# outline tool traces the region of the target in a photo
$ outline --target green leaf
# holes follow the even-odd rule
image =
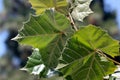
[[[66,10],[67,4],[66,0],[29,0],[32,5],[32,7],[36,10],[36,14],[40,14],[47,9],[51,8],[55,8],[56,10],[60,12],[65,13],[67,9]]]
[[[66,78],[69,74],[73,80],[103,80],[103,77],[107,75],[108,74],[113,73],[116,67],[114,66],[112,62],[108,62],[100,61],[100,59],[97,53],[95,55],[94,53],[84,65],[84,62],[85,58],[78,59],[71,62],[72,63],[67,63],[67,66],[60,69],[61,71],[64,75]]]
[[[70,22],[69,21],[64,15],[57,12],[52,11],[50,10],[46,10],[44,13],[38,16],[31,16],[30,21],[29,20],[26,24],[25,22],[23,29],[19,32],[19,34],[16,38],[21,44],[30,45],[34,47],[35,48],[39,48],[41,56],[42,56],[42,59],[45,65],[50,68],[56,67],[58,62],[58,58],[61,54],[61,52],[66,41],[68,34],[67,30],[68,30],[70,26]]]
[[[89,26],[82,28],[72,36],[73,37],[69,40],[68,41],[62,55],[61,64],[64,67],[59,68],[61,72],[66,76],[64,77],[70,76],[74,80],[103,80],[103,78],[104,76],[113,72],[114,72],[115,68],[116,68],[112,62],[108,61],[101,61],[100,56],[104,54],[102,53],[98,53],[97,49],[98,50],[107,54],[114,57],[114,56],[119,55],[119,41],[113,39],[104,31],[97,27],[90,25]]]
[[[33,74],[38,74],[36,75],[41,74],[39,73],[43,70],[45,66],[43,64],[43,60],[42,62],[41,56],[38,49],[34,49],[34,50],[31,56],[27,58],[29,59],[28,60],[26,66],[20,70],[25,70]]]
[[[70,4],[72,5],[72,10],[71,14],[74,19],[79,21],[83,21],[84,18],[90,14],[93,13],[89,7],[90,4],[92,0],[75,0],[75,2]]]

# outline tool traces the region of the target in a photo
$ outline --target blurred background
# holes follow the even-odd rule
[[[32,51],[32,47],[23,45],[21,47],[16,41],[10,40],[13,38],[18,34],[18,29],[19,29],[23,26],[22,23],[23,22],[29,19],[29,14],[35,14],[35,11],[31,8],[31,4],[27,1],[29,0],[0,0],[0,80],[37,80],[35,76],[32,76],[27,73],[23,71],[18,70],[25,65],[27,60],[27,57],[31,55]],[[113,38],[120,40],[120,4],[120,0],[93,0],[93,1],[90,6],[94,12],[94,13],[84,19],[84,22],[75,22],[79,25],[84,26],[90,24],[97,25],[95,26],[101,27],[107,31]]]

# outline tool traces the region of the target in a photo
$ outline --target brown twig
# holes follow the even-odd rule
[[[74,22],[74,21],[70,13],[68,13],[68,16],[71,22],[71,24],[76,32],[77,30],[78,32],[78,29]]]

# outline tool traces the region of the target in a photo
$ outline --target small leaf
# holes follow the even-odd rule
[[[64,13],[65,13],[65,12],[67,9],[66,10],[67,4],[66,0],[29,0],[32,5],[32,7],[36,10],[36,14],[40,14],[45,11],[45,10],[50,8],[54,8],[58,11]]]
[[[76,20],[81,21],[83,21],[84,18],[90,14],[93,13],[89,7],[90,4],[92,0],[75,0],[75,2],[71,4],[75,6],[74,8],[73,6],[73,9],[71,13],[72,17]]]
[[[20,70],[25,70],[31,73],[36,75],[40,74],[40,73],[44,68],[45,67],[41,58],[41,56],[38,49],[34,49],[33,53],[32,54],[28,59],[26,66]]]
[[[41,56],[42,56],[42,59],[45,65],[50,68],[56,67],[58,62],[58,59],[61,54],[61,52],[67,39],[68,33],[69,33],[68,30],[70,26],[70,22],[69,21],[64,15],[57,12],[55,12],[51,10],[46,10],[44,13],[38,16],[31,16],[30,21],[29,20],[26,24],[25,22],[23,29],[19,32],[19,34],[16,38],[21,44],[30,45],[34,47],[35,48],[39,48]]]
[[[104,31],[97,27],[90,25],[89,26],[82,28],[72,36],[73,37],[69,40],[68,41],[64,50],[62,54],[61,64],[64,66],[60,68],[60,71],[66,76],[64,77],[71,76],[73,80],[103,80],[103,77],[107,75],[108,74],[113,73],[116,67],[113,63],[114,62],[106,61],[101,61],[101,60],[100,56],[104,53],[99,54],[97,51],[98,50],[102,51],[109,55],[113,57],[117,55],[120,55],[119,52],[119,41],[113,39]]]

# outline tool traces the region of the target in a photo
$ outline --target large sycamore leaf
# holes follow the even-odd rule
[[[46,66],[50,68],[56,67],[58,60],[58,58],[61,54],[61,52],[63,48],[65,41],[66,43],[67,35],[67,31],[70,26],[70,22],[69,21],[64,15],[59,13],[60,12],[55,12],[51,10],[46,10],[44,13],[38,16],[31,16],[30,21],[29,20],[26,24],[25,22],[23,29],[19,32],[19,34],[16,38],[21,44],[26,45],[30,45],[34,47],[34,48],[38,48],[40,51],[42,58],[43,61]]]
[[[74,19],[79,21],[83,21],[84,18],[90,14],[93,13],[90,8],[89,6],[92,0],[75,0],[74,3],[72,3],[73,10],[72,10],[71,14]],[[74,5],[75,7],[73,7]],[[77,6],[75,6],[75,5],[76,5]]]
[[[67,4],[66,0],[29,0],[32,5],[32,7],[36,10],[36,14],[40,14],[47,9],[51,8],[55,8],[56,10],[62,12],[63,13],[67,12],[64,10],[68,10],[66,8]]]
[[[99,28],[95,27],[96,26],[89,25],[89,26],[82,28],[72,36],[73,37],[69,40],[68,41],[62,55],[61,64],[58,66],[61,71],[65,76],[66,77],[71,76],[71,79],[76,80],[103,80],[103,77],[108,74],[112,73],[115,69],[116,68],[112,62],[107,60],[108,61],[102,61],[100,57],[105,53],[113,57],[117,55],[119,55],[119,43],[118,41],[113,39],[104,31]],[[106,57],[108,56],[103,56]],[[104,53],[101,53],[102,52]]]

